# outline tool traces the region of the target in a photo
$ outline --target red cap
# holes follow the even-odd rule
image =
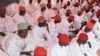
[[[92,4],[88,4],[88,8],[92,9],[94,6]]]
[[[71,5],[70,4],[70,1],[67,1],[67,6]]]
[[[45,18],[43,16],[39,16],[41,17],[38,17],[38,22],[41,23],[45,21]]]
[[[78,7],[80,4],[80,2],[78,2],[74,4],[76,5],[74,6]]]
[[[80,33],[78,37],[78,41],[79,40],[87,42],[88,38],[88,35],[84,33]]]
[[[60,14],[59,16],[58,14],[54,16],[55,21],[60,21],[61,19]]]
[[[82,9],[78,12],[81,14],[85,13],[84,12],[84,10]]]
[[[91,0],[90,4],[94,4],[96,1],[97,0]]]
[[[51,3],[49,1],[46,6],[49,8],[51,8]]]
[[[25,11],[25,7],[23,6],[19,6],[19,10],[21,11]]]
[[[71,13],[71,10],[69,9],[67,9],[66,13]]]
[[[92,22],[88,22],[86,26],[87,29],[92,29],[94,25],[94,23]]]
[[[37,47],[34,51],[34,56],[47,56],[47,50],[45,48],[41,47]]]
[[[61,34],[59,37],[59,42],[65,44],[69,43],[70,41],[69,36],[65,34]]]
[[[92,19],[89,21],[92,22],[94,25],[96,22],[96,20]]]
[[[75,18],[75,16],[74,15],[70,15],[69,18],[69,19],[73,21]]]
[[[1,6],[3,7],[0,7],[1,12],[2,11],[6,11],[6,7],[5,6]]]

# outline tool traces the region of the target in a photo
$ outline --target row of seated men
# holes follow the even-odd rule
[[[19,2],[10,4],[11,5],[0,7],[0,56],[100,56],[100,17],[100,1],[98,0],[90,0],[90,3],[89,0],[72,0],[68,1],[62,0],[57,0],[56,2],[51,0],[45,0],[48,2],[43,2],[40,0],[27,0],[28,2],[24,2],[25,0],[20,0]]]

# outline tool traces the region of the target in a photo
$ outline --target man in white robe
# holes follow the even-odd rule
[[[27,55],[31,55],[31,51],[24,51],[25,48],[28,42],[29,41],[31,41],[26,39],[29,38],[30,38],[28,34],[28,30],[27,29],[28,25],[25,23],[20,23],[22,24],[18,24],[18,34],[14,34],[10,40],[8,42],[7,50],[7,54],[10,56],[19,56],[24,54]]]
[[[0,10],[0,28],[1,36],[3,34],[4,35],[15,32],[17,29],[17,25],[16,25],[11,17],[6,15],[6,7],[1,7]]]
[[[50,56],[71,56],[69,55],[70,53],[70,49],[69,51],[70,48],[69,43],[70,45],[70,40],[68,35],[66,34],[60,34],[58,38],[60,40],[58,42],[52,45],[51,49]]]

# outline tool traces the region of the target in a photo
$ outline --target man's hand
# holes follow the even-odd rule
[[[31,52],[33,51],[24,51],[26,52],[22,52],[19,54],[31,55]]]

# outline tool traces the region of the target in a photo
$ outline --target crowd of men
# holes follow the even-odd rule
[[[13,3],[7,6],[4,6],[0,7],[0,56],[100,56],[100,0],[19,0],[19,2]]]

